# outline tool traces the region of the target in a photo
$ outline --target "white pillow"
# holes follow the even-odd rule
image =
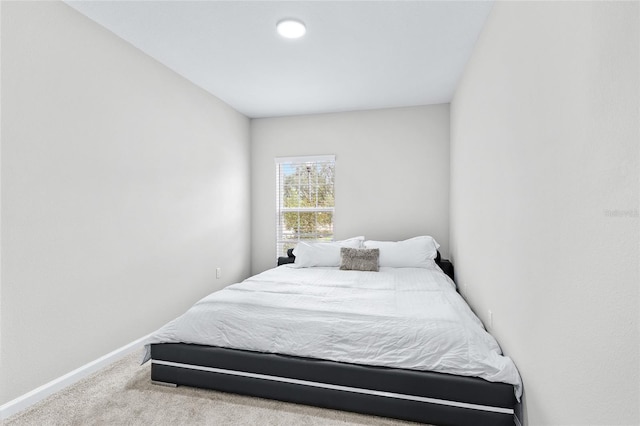
[[[306,267],[329,266],[340,266],[341,258],[340,251],[341,247],[356,248],[361,248],[364,240],[363,235],[345,240],[323,243],[315,243],[299,242],[296,246],[293,252],[295,258],[294,267],[301,268]]]
[[[380,241],[364,241],[364,248],[379,248],[379,265],[382,267],[397,267],[432,268],[436,257],[439,245],[431,236],[420,236],[398,242]]]

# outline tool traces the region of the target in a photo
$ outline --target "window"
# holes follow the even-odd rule
[[[295,247],[297,241],[333,241],[334,192],[335,155],[326,156],[290,157],[276,158],[277,220],[276,231],[277,256],[286,256],[287,249]]]

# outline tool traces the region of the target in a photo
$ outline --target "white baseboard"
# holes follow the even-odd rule
[[[143,341],[149,336],[145,336],[109,353],[68,373],[41,386],[19,397],[0,406],[0,421],[1,421],[33,405],[47,397],[88,376],[134,351],[141,348]]]

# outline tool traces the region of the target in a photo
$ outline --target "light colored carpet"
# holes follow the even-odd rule
[[[134,353],[120,360],[89,377],[53,395],[24,411],[5,420],[2,424],[8,426],[39,425],[188,425],[279,425],[340,426],[361,425],[386,426],[415,425],[415,423],[307,406],[181,386],[174,389],[150,384],[150,363],[139,366],[139,353]]]

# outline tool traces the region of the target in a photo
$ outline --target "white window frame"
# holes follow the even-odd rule
[[[319,155],[315,156],[275,157],[276,169],[276,250],[277,256],[286,256],[286,250],[283,248],[285,244],[302,240],[300,232],[294,235],[298,237],[294,239],[290,238],[286,239],[282,236],[285,229],[284,220],[284,213],[291,212],[297,212],[301,213],[312,212],[328,212],[332,214],[333,222],[335,219],[335,197],[333,207],[284,207],[284,195],[282,166],[301,165],[306,164],[333,163],[335,174],[335,155]],[[319,239],[310,239],[308,233],[304,241],[316,241]],[[329,239],[333,240],[334,230],[331,234]],[[334,182],[334,195],[335,193],[335,180]]]

